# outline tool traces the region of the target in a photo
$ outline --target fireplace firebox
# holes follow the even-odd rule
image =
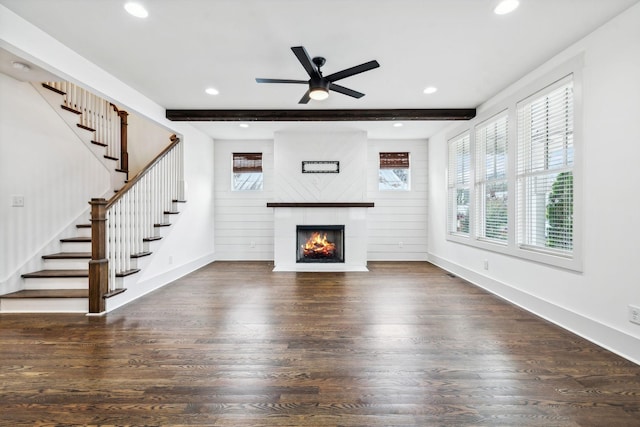
[[[297,225],[297,256],[296,263],[344,263],[344,225]]]

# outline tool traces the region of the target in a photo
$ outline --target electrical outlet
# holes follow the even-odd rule
[[[12,206],[15,207],[24,207],[24,196],[19,195],[15,195],[13,196],[12,197]]]
[[[628,308],[629,321],[633,323],[638,324],[640,325],[640,307],[631,305],[629,305]]]
[[[400,248],[403,248],[404,245],[402,241],[401,240],[398,244],[399,249]]]
[[[489,264],[488,260],[485,259],[484,262],[484,268],[485,270],[489,270]]]
[[[255,241],[251,241],[250,243],[250,247],[253,248],[257,247],[256,246],[256,245]]]

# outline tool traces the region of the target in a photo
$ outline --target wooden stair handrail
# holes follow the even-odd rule
[[[179,144],[180,140],[176,135],[172,135],[170,139],[172,142],[159,154],[141,171],[132,179],[126,183],[124,187],[118,191],[115,195],[108,200],[106,207],[108,209],[127,192],[144,176],[164,157],[170,152],[172,148]]]

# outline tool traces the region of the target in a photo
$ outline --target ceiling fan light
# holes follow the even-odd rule
[[[322,87],[318,87],[310,90],[309,95],[310,98],[314,100],[318,100],[318,101],[327,99],[329,95],[328,90]]]
[[[149,14],[145,7],[142,4],[134,2],[127,2],[124,6],[125,10],[131,15],[138,18],[147,18]]]
[[[519,0],[503,0],[495,7],[494,12],[495,14],[502,15],[510,13],[516,9],[519,5]]]

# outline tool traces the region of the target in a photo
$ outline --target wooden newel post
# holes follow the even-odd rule
[[[120,154],[121,158],[121,170],[126,171],[127,173],[127,179],[129,170],[128,165],[128,142],[127,138],[128,130],[128,113],[125,111],[118,111],[121,123],[121,134],[120,138],[121,146]]]
[[[91,208],[91,234],[92,256],[89,266],[89,313],[100,313],[105,311],[106,307],[104,296],[108,291],[108,260],[106,254],[106,210],[107,200],[103,198],[94,198],[90,200]]]

